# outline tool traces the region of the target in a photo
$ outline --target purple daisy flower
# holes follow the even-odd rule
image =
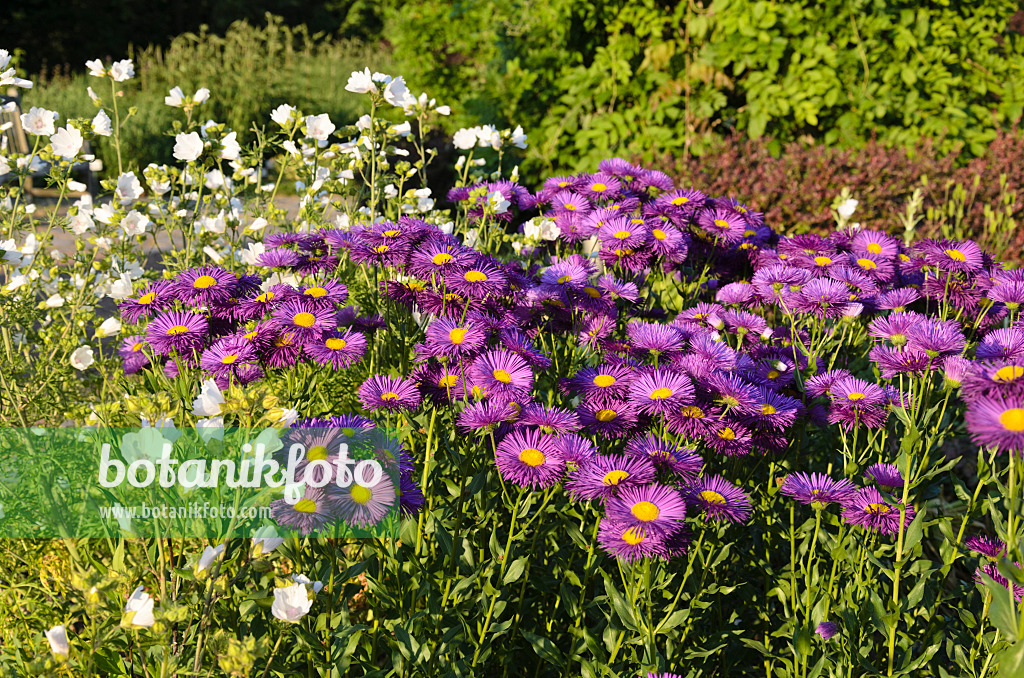
[[[911,327],[928,321],[927,317],[915,312],[895,312],[883,317],[879,317],[872,320],[869,326],[869,335],[880,341],[887,341],[896,347],[904,346],[907,342],[907,334]]]
[[[592,206],[586,198],[572,191],[564,190],[553,195],[550,201],[556,212],[557,213],[570,212],[576,214],[582,214],[591,210]]]
[[[694,480],[700,472],[704,464],[703,460],[692,448],[680,447],[668,441],[659,438],[653,434],[649,433],[643,436],[635,436],[626,443],[625,450],[626,455],[650,460],[659,468],[674,474],[688,481]]]
[[[361,334],[349,329],[329,332],[314,340],[304,343],[304,348],[312,361],[321,365],[329,366],[336,370],[345,369],[361,360],[367,348],[366,338]]]
[[[298,501],[291,504],[284,498],[270,502],[271,517],[277,524],[293,529],[304,536],[322,529],[338,521],[337,503],[333,495],[327,493],[324,488],[316,488],[308,485],[303,487],[303,493]]]
[[[974,580],[979,583],[985,583],[982,574],[987,575],[1000,585],[1009,590],[1010,586],[1009,580],[1000,573],[996,563],[988,563],[977,570],[974,576]],[[1019,603],[1024,595],[1024,587],[1013,583],[1013,593],[1015,601]],[[1020,562],[1014,564],[1020,569]]]
[[[905,482],[898,468],[894,465],[882,463],[877,463],[864,470],[865,475],[871,479],[875,484],[887,491],[891,492],[902,489]]]
[[[980,270],[983,264],[983,255],[979,246],[972,241],[924,241],[919,244],[926,263],[944,270],[968,273]]]
[[[921,298],[921,294],[917,289],[910,287],[905,287],[881,293],[876,299],[875,305],[878,309],[903,311],[908,306]]]
[[[463,430],[474,431],[480,434],[489,434],[499,427],[502,423],[515,421],[517,414],[516,406],[512,403],[485,401],[470,403],[457,415],[457,426]]]
[[[876,345],[869,352],[869,356],[878,366],[884,378],[891,379],[903,373],[922,373],[929,370],[934,362],[938,362],[924,352],[905,348],[901,349],[883,345]]]
[[[684,406],[670,412],[667,419],[668,431],[687,438],[702,437],[713,430],[722,410],[709,403],[698,401],[693,404]]]
[[[164,280],[159,280],[141,287],[137,297],[127,299],[119,305],[122,317],[128,322],[133,323],[138,322],[141,317],[150,317],[157,311],[169,308],[175,298],[172,283]]]
[[[1024,330],[1012,327],[997,329],[987,333],[976,349],[975,355],[978,360],[1018,359],[1024,359]]]
[[[684,341],[678,329],[670,325],[634,321],[627,325],[627,334],[636,347],[659,355],[681,350],[683,347]]]
[[[606,438],[619,438],[629,433],[637,423],[636,412],[633,406],[627,402],[610,399],[598,401],[588,401],[581,403],[578,409],[581,424],[586,432],[592,435],[599,435]]]
[[[302,343],[293,332],[284,332],[276,335],[264,350],[265,360],[268,367],[273,368],[280,368],[295,365],[302,353]]]
[[[622,187],[620,181],[613,175],[601,171],[579,182],[579,190],[586,196],[592,200],[601,200],[612,199],[618,195]]]
[[[397,379],[383,375],[374,375],[362,384],[358,390],[360,401],[365,409],[370,411],[385,410],[389,411],[414,410],[419,406],[421,396],[414,382],[404,379]]]
[[[811,506],[816,510],[820,510],[830,503],[842,503],[857,490],[850,481],[845,479],[836,481],[822,474],[814,473],[810,474],[800,473],[788,475],[780,489],[781,493],[795,499],[800,502]]]
[[[1006,554],[1007,548],[1005,543],[1001,540],[984,536],[976,536],[970,538],[965,542],[965,546],[972,551],[979,553],[988,558],[993,559],[997,559]]]
[[[144,350],[146,344],[143,335],[132,335],[123,340],[118,350],[119,355],[123,361],[123,368],[126,374],[134,374],[149,365],[150,361]]]
[[[327,280],[320,283],[302,288],[299,296],[311,300],[315,303],[333,307],[334,304],[342,304],[348,299],[348,290],[346,286],[333,280]]]
[[[715,475],[701,477],[687,487],[686,492],[687,498],[697,506],[705,516],[705,519],[726,520],[735,523],[744,523],[749,519],[752,508],[752,504],[746,494],[739,488],[726,481],[722,476]]]
[[[874,530],[886,535],[893,535],[898,533],[900,525],[900,509],[887,503],[880,493],[874,487],[869,487],[858,490],[849,497],[843,507],[842,517],[846,523],[860,526],[868,530]],[[912,506],[906,506],[904,527],[908,526],[914,517],[915,512]]]
[[[206,338],[208,329],[208,322],[206,318],[195,313],[178,311],[168,311],[157,316],[149,324],[146,331],[146,339],[157,355],[163,355],[172,351],[187,354],[200,350]]]
[[[426,355],[433,356],[442,356],[455,359],[472,356],[484,345],[487,339],[487,332],[476,323],[469,319],[462,322],[453,319],[441,317],[432,321],[426,330],[426,341],[424,345]]]
[[[665,540],[642,527],[638,527],[631,523],[617,522],[606,518],[601,520],[598,530],[598,543],[605,552],[619,560],[626,562],[634,562],[645,558],[656,557],[664,558],[668,556]]]
[[[468,372],[472,382],[482,388],[488,398],[506,402],[527,399],[533,384],[534,375],[529,366],[523,358],[509,351],[499,349],[484,353],[473,362]]]
[[[1003,451],[1018,452],[1024,450],[1024,399],[1018,396],[1004,397],[981,397],[970,403],[964,416],[968,430],[977,444],[996,447]]]
[[[580,426],[579,416],[574,412],[567,411],[559,408],[547,406],[536,402],[531,402],[522,407],[517,424],[525,426],[536,426],[544,433],[562,433],[579,430]]]
[[[769,387],[758,387],[758,400],[742,416],[744,421],[763,431],[783,431],[792,425],[803,408],[801,402],[777,392]]]
[[[651,461],[642,458],[617,455],[597,455],[583,461],[572,475],[566,484],[566,489],[576,498],[589,500],[602,499],[616,495],[622,488],[647,484],[655,480],[655,466]]]
[[[499,296],[507,289],[508,279],[505,273],[497,266],[486,261],[479,261],[477,264],[447,273],[444,277],[445,285],[464,296],[474,299],[485,299],[490,295]]]
[[[256,351],[252,344],[242,337],[234,335],[217,341],[203,353],[200,359],[200,368],[215,376],[227,376],[235,369],[253,360],[256,356]]]
[[[928,322],[915,324],[906,329],[907,345],[909,349],[923,352],[933,359],[962,353],[967,341],[957,326],[947,323],[930,321]]]
[[[862,230],[855,235],[851,242],[851,250],[855,253],[867,253],[891,259],[899,254],[900,244],[897,239],[883,232],[868,230]]]
[[[394,482],[385,474],[373,485],[368,484],[372,477],[364,477],[368,469],[363,467],[364,478],[356,478],[354,483],[335,492],[336,512],[340,519],[349,525],[364,529],[372,528],[380,523],[395,507],[398,499]]]
[[[232,272],[214,267],[198,267],[181,272],[173,284],[174,291],[178,298],[187,303],[202,305],[209,305],[228,300],[235,294],[238,285],[237,276]]]
[[[746,228],[746,223],[742,216],[733,210],[716,208],[709,210],[702,211],[697,220],[697,224],[716,241],[729,245],[737,243],[743,239],[743,235]]]
[[[317,340],[324,332],[332,330],[337,326],[337,317],[333,310],[326,309],[302,299],[295,298],[284,301],[281,305],[274,309],[271,316],[273,325],[278,331],[293,333],[300,343]]]
[[[644,534],[649,534],[665,538],[679,530],[686,516],[686,503],[682,495],[674,488],[655,483],[648,485],[623,487],[613,496],[607,497],[606,514],[608,520],[643,530]]]
[[[495,452],[496,463],[502,478],[519,486],[537,489],[549,487],[559,482],[565,470],[565,464],[552,437],[535,430],[518,430],[507,435],[499,444]]]
[[[559,451],[563,459],[567,464],[569,469],[572,470],[579,467],[587,460],[597,455],[597,449],[591,441],[581,436],[574,433],[557,435],[553,443]]]
[[[241,320],[253,320],[261,318],[267,313],[273,311],[283,300],[295,297],[298,292],[288,284],[277,284],[272,286],[265,292],[260,292],[254,295],[240,299],[236,311],[236,317]]]
[[[817,278],[804,285],[793,300],[793,310],[813,315],[817,317],[836,318],[842,315],[849,301],[849,295],[846,284],[829,278]]]
[[[651,414],[663,414],[681,405],[691,402],[694,394],[692,386],[686,376],[665,370],[654,370],[635,379],[630,385],[630,400],[640,412]]]
[[[753,442],[751,432],[744,426],[728,417],[724,417],[712,422],[702,436],[703,441],[707,445],[721,454],[729,457],[744,456],[752,452]]]
[[[621,365],[606,364],[596,368],[584,368],[565,381],[566,387],[572,391],[580,393],[589,398],[616,398],[625,397],[628,392],[633,377],[631,368]]]

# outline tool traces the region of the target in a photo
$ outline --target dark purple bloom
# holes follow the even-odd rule
[[[566,488],[574,497],[590,500],[615,496],[622,488],[648,484],[655,479],[655,468],[653,463],[646,459],[616,455],[596,455],[581,462],[566,484]]]
[[[208,322],[206,318],[195,313],[176,311],[169,311],[159,315],[150,322],[146,331],[146,339],[149,344],[159,356],[173,351],[177,351],[184,354],[189,354],[194,350],[200,350],[206,338],[208,329]]]
[[[869,487],[857,491],[849,497],[843,507],[843,521],[853,525],[858,525],[868,530],[874,530],[886,535],[894,535],[898,533],[900,528],[900,509],[887,503],[880,493],[875,488]],[[912,506],[907,506],[905,510],[904,527],[908,526],[914,517],[915,512]]]
[[[749,519],[752,505],[746,494],[739,488],[733,485],[718,475],[703,476],[687,487],[686,492],[688,499],[695,504],[708,519],[713,518],[717,520],[724,519],[734,523],[744,523]]]
[[[875,484],[890,492],[902,489],[904,485],[904,480],[896,465],[881,463],[877,463],[864,470],[865,475],[871,479]]]
[[[360,401],[365,409],[372,411],[383,409],[388,411],[413,410],[419,406],[420,400],[420,394],[414,382],[410,380],[398,379],[382,375],[374,375],[361,385],[358,390]]]
[[[645,534],[651,534],[664,538],[679,530],[686,515],[686,503],[682,495],[674,488],[657,484],[623,487],[615,495],[607,498],[606,515],[609,520],[643,530]]]
[[[788,476],[780,489],[781,493],[791,497],[818,510],[831,503],[842,503],[857,490],[850,481],[845,479],[836,481],[822,474],[795,473]]]
[[[536,489],[548,487],[559,482],[565,470],[565,464],[551,436],[536,431],[520,430],[508,434],[498,446],[495,453],[497,467],[503,478],[517,485]]]

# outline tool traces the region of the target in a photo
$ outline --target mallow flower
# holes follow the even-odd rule
[[[154,610],[155,601],[145,592],[144,587],[140,584],[128,599],[124,612],[127,613],[123,620],[122,624],[137,627],[151,627],[155,623]]]
[[[49,643],[52,653],[58,657],[67,657],[69,654],[69,643],[64,625],[56,625],[44,633]]]
[[[288,623],[296,623],[309,612],[312,602],[309,598],[304,584],[296,583],[290,586],[275,588],[274,593],[274,601],[271,608],[273,616]]]

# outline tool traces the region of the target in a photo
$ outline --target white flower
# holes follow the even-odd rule
[[[312,585],[314,594],[319,593],[322,589],[324,585],[321,581],[312,582],[309,578],[302,574],[292,574],[290,579],[294,582],[306,585]]]
[[[49,136],[55,134],[55,127],[54,123],[58,116],[55,112],[43,108],[33,107],[28,112],[21,115],[21,123],[26,132],[41,136]]]
[[[263,229],[268,225],[268,221],[262,217],[258,217],[250,224],[249,224],[246,230],[253,232],[259,231]]]
[[[101,100],[94,90],[93,90],[90,85],[87,89],[87,93],[91,100],[95,105],[100,106]]]
[[[125,273],[120,275],[120,277],[110,285],[110,288],[106,295],[111,298],[121,300],[128,298],[133,293],[133,286],[129,275]]]
[[[128,600],[124,611],[129,614],[126,618],[126,623],[132,626],[141,627],[150,627],[155,623],[154,610],[154,601],[144,590],[143,586],[140,585],[131,595]]]
[[[457,149],[464,150],[468,150],[474,148],[477,143],[477,134],[473,128],[464,128],[455,132],[453,139],[453,143]]]
[[[183,105],[185,96],[180,87],[176,86],[169,91],[169,95],[164,97],[164,103],[169,106],[176,107],[180,107]]]
[[[479,229],[473,229],[466,232],[463,244],[468,247],[473,247],[476,243],[478,239],[479,235]]]
[[[285,622],[296,623],[309,612],[312,602],[309,598],[305,586],[299,582],[290,586],[282,588],[274,588],[274,601],[271,608],[273,616]]]
[[[0,176],[10,173],[10,166],[6,157],[0,155]]]
[[[120,332],[122,325],[121,321],[117,318],[112,317],[106,319],[96,330],[95,335],[97,338],[115,335]]]
[[[521,149],[527,148],[527,144],[526,142],[527,136],[524,132],[521,126],[517,125],[511,134],[510,142],[515,146]]]
[[[309,137],[318,141],[326,141],[328,137],[335,129],[335,125],[331,122],[328,113],[315,116],[309,116],[305,117],[306,135]]]
[[[96,77],[106,77],[106,72],[102,61],[98,59],[86,61],[85,65],[89,70],[89,75]]]
[[[69,224],[74,234],[81,235],[93,228],[95,224],[88,212],[80,210],[77,214],[70,217]]]
[[[149,218],[136,210],[132,210],[120,221],[120,227],[127,237],[143,235],[146,231],[147,227],[150,222]]]
[[[402,76],[397,76],[386,87],[384,91],[384,99],[389,103],[397,107],[403,107],[411,106],[416,104],[416,98],[410,93]]]
[[[106,112],[101,109],[96,115],[92,121],[92,129],[93,133],[102,136],[112,136],[112,121]]]
[[[848,219],[852,216],[859,204],[858,200],[851,198],[840,204],[837,208],[837,212],[841,218]]]
[[[210,90],[204,87],[197,90],[193,97],[193,102],[197,104],[201,104],[208,100],[210,95]]]
[[[222,440],[224,435],[224,420],[222,416],[198,419],[196,425],[197,430],[202,440],[206,443],[213,439]]]
[[[543,219],[540,224],[540,229],[539,234],[541,239],[549,241],[556,241],[562,231],[553,219]]]
[[[28,284],[29,280],[27,276],[22,274],[13,275],[5,289],[7,291],[12,292]]]
[[[365,68],[363,72],[357,71],[352,72],[345,87],[347,91],[355,93],[365,93],[372,92],[376,93],[377,89],[373,82],[369,68]]]
[[[271,526],[266,526],[257,531],[256,535],[252,539],[252,543],[254,555],[258,557],[263,554],[270,553],[286,541],[284,538],[279,538],[275,529]]]
[[[83,371],[93,364],[94,360],[91,347],[84,345],[78,348],[71,354],[70,361],[71,366],[79,371]]]
[[[229,160],[229,161],[238,159],[241,149],[240,145],[237,140],[237,133],[232,131],[221,140],[222,148],[220,154],[221,159]]]
[[[214,547],[206,546],[195,568],[195,572],[197,575],[202,572],[208,570],[215,560],[222,556],[225,550],[225,544],[222,543]]]
[[[495,191],[488,195],[488,204],[492,209],[494,214],[502,214],[508,211],[510,201],[506,200],[500,191]]]
[[[52,652],[55,656],[62,657],[67,657],[69,654],[69,644],[64,625],[56,625],[44,633],[49,643]]]
[[[121,455],[129,464],[141,460],[155,461],[160,458],[165,447],[172,442],[161,434],[161,428],[153,427],[142,427],[136,432],[124,434],[121,440]]]
[[[288,152],[293,155],[297,156],[301,155],[301,151],[296,147],[295,143],[291,140],[287,140],[282,143],[282,147]],[[270,185],[273,187],[273,184]]]
[[[93,210],[93,217],[102,223],[106,224],[110,224],[115,214],[115,210],[112,203],[105,203]]]
[[[284,408],[278,417],[277,422],[280,426],[289,427],[298,419],[299,413],[295,408]]]
[[[446,116],[450,115],[451,111],[450,106],[446,105],[436,107],[435,111],[441,115]]]
[[[114,81],[119,82],[127,81],[135,76],[133,62],[129,59],[114,62],[110,69],[110,75]]]
[[[199,396],[194,400],[192,413],[198,417],[209,417],[216,416],[221,414],[221,406],[225,401],[224,396],[213,379],[208,379],[202,383]]]
[[[140,182],[133,171],[119,175],[115,192],[122,205],[127,205],[139,199],[144,193]]]
[[[12,85],[16,87],[30,88],[34,85],[29,81],[15,77],[15,68],[8,68],[11,58],[9,53],[5,48],[0,51],[0,86]]]
[[[48,308],[57,308],[63,306],[65,299],[58,293],[52,295],[43,302],[44,306]]]
[[[402,123],[391,127],[390,130],[393,133],[403,137],[408,136],[411,132],[411,125],[409,121],[406,121]]]
[[[50,141],[53,152],[67,160],[71,160],[75,158],[81,150],[83,143],[83,138],[81,132],[76,128],[70,125],[68,125],[59,129],[55,134],[50,137]]]
[[[280,104],[271,114],[271,119],[282,127],[288,127],[292,116],[296,109],[288,104]]]
[[[179,133],[176,137],[176,141],[173,152],[174,158],[187,162],[192,162],[199,158],[203,151],[203,142],[198,133],[193,132],[189,133]]]
[[[478,145],[481,147],[491,146],[494,150],[500,149],[502,143],[500,134],[493,125],[484,125],[475,129],[478,139]]]

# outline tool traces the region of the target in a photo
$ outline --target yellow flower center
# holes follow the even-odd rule
[[[649,395],[650,400],[658,400],[665,399],[672,396],[674,392],[672,389],[664,387],[653,390]]]
[[[294,505],[294,509],[298,512],[305,513],[312,513],[316,511],[317,507],[315,502],[309,499],[303,498]]]
[[[564,181],[560,181],[559,183],[558,181],[558,187],[563,188],[564,188],[569,185],[569,182]]]
[[[575,205],[571,203],[564,203],[563,206],[567,211],[574,211],[577,209]]]
[[[312,313],[304,312],[300,312],[293,316],[293,323],[301,327],[308,328],[313,326],[316,322],[316,318]]]
[[[141,305],[147,305],[152,303],[155,299],[155,295],[152,291],[139,297],[137,303]]]
[[[335,337],[331,337],[333,338],[329,338],[325,341],[325,345],[328,349],[335,350],[339,350],[343,349],[347,346],[347,342],[343,339]]]
[[[777,379],[777,378],[782,375],[776,370],[773,369],[768,372],[767,377],[770,379]]]
[[[326,460],[328,457],[328,451],[326,447],[321,445],[317,445],[309,448],[306,455],[307,461]]]
[[[174,336],[180,335],[185,333],[189,331],[188,327],[184,325],[174,325],[167,330],[167,335]]]
[[[882,247],[879,243],[871,242],[866,247],[867,251],[873,254],[880,254],[882,251]]]
[[[660,515],[660,511],[654,503],[647,501],[640,501],[633,505],[631,509],[632,514],[640,521],[649,522],[657,519]]]
[[[294,337],[294,333],[287,333],[282,335],[275,339],[275,346],[280,347],[286,346],[291,344]]]
[[[510,384],[512,380],[510,373],[504,370],[499,369],[492,372],[494,379],[504,384]]]
[[[197,278],[196,279],[193,284],[193,287],[199,289],[206,289],[215,286],[217,282],[216,278],[210,276],[204,275]]]
[[[726,440],[733,440],[737,437],[734,431],[731,427],[726,427],[724,430],[718,433],[719,437]]]
[[[877,269],[877,264],[873,260],[866,258],[861,258],[856,261],[860,267],[865,270],[872,270]]]
[[[701,498],[709,505],[725,505],[727,502],[724,496],[721,494],[712,490],[703,490],[700,494]]]
[[[593,384],[601,388],[606,388],[611,386],[616,383],[616,379],[612,375],[606,374],[600,374],[593,378]]]
[[[450,388],[456,384],[458,379],[458,375],[450,374],[445,376],[438,380],[438,385],[445,388]]]
[[[557,279],[558,284],[563,284],[572,280],[572,276],[570,275],[563,275]]]
[[[756,232],[750,229],[748,229],[744,231],[744,237],[752,237],[757,234],[756,233]]]
[[[1016,432],[1024,431],[1024,409],[1018,408],[1012,408],[1005,411],[999,415],[999,422],[1006,430]]]
[[[367,504],[372,499],[372,493],[370,489],[359,485],[354,485],[350,492],[350,496],[353,501],[361,505]]]
[[[443,265],[451,262],[453,258],[450,254],[441,252],[434,255],[431,260],[434,265]]]
[[[452,343],[457,344],[461,344],[465,339],[467,332],[466,328],[454,328],[449,333],[449,338]]]
[[[998,369],[993,377],[993,381],[1000,382],[1009,382],[1017,379],[1024,375],[1024,367],[1012,365],[1008,365]]]
[[[831,264],[832,262],[831,258],[824,256],[817,256],[813,259],[815,263],[820,266],[825,266]]]
[[[688,198],[684,196],[680,196],[673,199],[671,203],[676,206],[680,206],[689,202]]]
[[[591,190],[597,192],[601,192],[607,190],[607,185],[603,183],[598,182],[591,185]]]
[[[652,233],[657,240],[663,241],[667,239],[667,234],[663,230],[655,228]]]
[[[380,398],[384,401],[393,401],[398,399],[398,394],[389,391],[381,394]]]
[[[712,223],[719,228],[724,229],[730,228],[728,221],[721,219],[717,219]]]
[[[622,533],[622,538],[628,545],[637,545],[643,542],[645,538],[642,533],[642,531],[635,527],[631,527]]]
[[[597,411],[595,415],[598,421],[604,422],[608,422],[614,420],[617,416],[617,412],[613,410],[609,409],[603,409],[598,411]]]
[[[322,287],[312,287],[305,290],[303,294],[310,296],[314,298],[320,298],[328,294],[327,290]]]
[[[601,297],[601,292],[596,288],[592,286],[587,286],[583,289],[588,295],[595,299]]]
[[[768,404],[766,404],[761,406],[761,411],[763,415],[769,415],[774,414],[778,411],[774,407]]]
[[[955,261],[962,262],[966,261],[966,258],[963,252],[959,251],[960,250],[950,248],[945,250],[945,254],[951,259]]]
[[[378,254],[382,254],[386,253],[390,250],[389,246],[383,244],[373,248],[373,251]]]
[[[400,231],[392,229],[383,232],[383,235],[387,237],[394,237],[400,234]]]
[[[619,484],[619,483],[630,475],[628,472],[621,470],[612,470],[605,474],[602,480],[602,484],[605,486],[614,486]]]
[[[851,392],[848,396],[848,400],[855,400],[853,401],[864,399],[866,396],[866,394],[859,392]]]
[[[631,232],[626,230],[619,230],[614,233],[613,236],[618,239],[623,240],[631,236]]]
[[[230,354],[223,357],[220,361],[223,364],[232,364],[238,360],[238,354]]]
[[[700,418],[704,417],[704,412],[700,407],[693,405],[682,408],[680,412],[681,416],[692,418]]]
[[[143,342],[135,342],[132,346],[131,351],[136,352],[140,351],[143,347]]]
[[[464,273],[464,279],[469,282],[484,282],[488,280],[487,275],[481,271],[476,270],[472,270]]]
[[[542,451],[535,448],[524,448],[519,455],[519,460],[531,467],[535,467],[543,465],[546,459]]]
[[[864,508],[864,512],[867,513],[877,515],[883,515],[889,513],[892,509],[888,505],[876,503],[873,503],[868,505]]]
[[[256,301],[263,302],[268,302],[274,298],[275,294],[276,293],[268,291],[256,297]]]

